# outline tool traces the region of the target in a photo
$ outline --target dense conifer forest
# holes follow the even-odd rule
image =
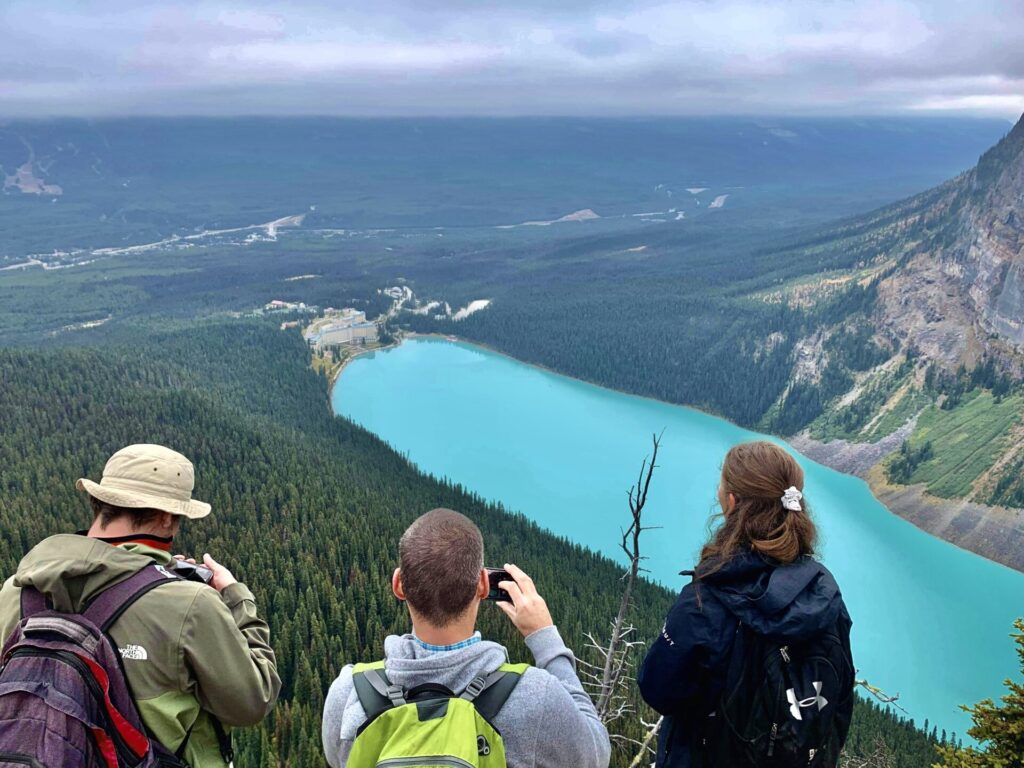
[[[46,535],[83,528],[89,520],[86,503],[72,486],[78,476],[99,477],[106,458],[121,445],[143,441],[162,442],[185,452],[197,464],[197,496],[214,504],[211,517],[185,526],[179,549],[192,555],[210,550],[252,587],[271,626],[284,686],[279,706],[263,726],[236,733],[237,766],[322,766],[319,729],[321,705],[328,686],[344,662],[380,657],[386,633],[406,631],[406,619],[389,586],[400,533],[416,515],[438,505],[465,511],[481,525],[490,562],[515,561],[535,577],[569,646],[584,654],[584,632],[604,632],[618,607],[621,566],[543,531],[522,517],[482,501],[464,490],[423,476],[377,438],[330,413],[326,380],[309,369],[309,354],[297,333],[278,331],[276,321],[217,320],[191,324],[145,324],[111,333],[102,345],[85,348],[0,349],[0,570],[10,575],[24,552]],[[850,739],[851,755],[870,755],[884,742],[899,768],[926,768],[933,760],[935,739],[883,708],[860,702]],[[667,590],[644,581],[636,592],[633,618],[642,636],[654,636],[673,597]],[[509,645],[513,659],[528,659],[526,649],[504,617],[485,604],[480,625],[485,635]],[[625,735],[640,735],[636,717],[615,725]],[[617,751],[614,764],[626,766],[633,755]]]

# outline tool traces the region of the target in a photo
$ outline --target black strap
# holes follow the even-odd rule
[[[215,716],[209,714],[218,744],[220,753],[225,763],[232,766],[234,755],[231,737],[222,724]],[[184,766],[188,765],[184,757],[192,733],[202,715],[201,711],[187,730],[183,739],[174,754],[175,762]],[[157,739],[147,730],[153,743],[159,743]]]
[[[365,720],[358,730],[359,733],[384,712],[391,709],[393,705],[385,690],[378,690],[376,683],[380,682],[375,675],[371,681],[366,672],[378,670],[368,670],[364,672],[360,672],[353,675],[353,683],[357,696],[366,716]],[[381,671],[380,675],[386,682],[387,676]]]
[[[398,707],[406,704],[405,691],[401,686],[393,684],[389,681],[383,670],[375,669],[371,669],[363,673],[364,678],[373,688],[378,695],[387,699],[392,707]]]
[[[234,754],[231,734],[226,730],[220,720],[211,714],[210,716],[222,758],[229,766],[233,766]]]
[[[460,698],[473,703],[483,692],[498,682],[506,673],[500,669],[487,675],[481,675],[474,678],[469,684],[460,696]]]
[[[180,762],[184,762],[184,755],[192,732],[198,722],[200,716],[198,714],[196,718],[187,730],[183,739],[178,748],[174,754],[175,759]]]
[[[474,698],[470,699],[481,716],[493,726],[493,720],[500,711],[518,684],[521,678],[521,674],[516,672],[507,672],[499,670],[488,676],[486,685]]]

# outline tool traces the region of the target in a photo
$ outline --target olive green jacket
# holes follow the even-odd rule
[[[175,752],[191,725],[195,724],[184,757],[193,768],[224,767],[210,714],[216,716],[226,727],[257,725],[269,712],[278,697],[280,682],[266,622],[258,618],[252,592],[241,583],[227,587],[222,594],[202,583],[182,580],[163,585],[142,595],[111,627],[109,634],[122,653],[128,682],[147,728],[167,748]],[[102,590],[120,582],[152,562],[167,566],[173,558],[167,553],[136,543],[116,547],[94,538],[67,534],[44,539],[23,558],[16,573],[0,588],[0,641],[5,641],[20,619],[20,587],[30,584],[47,596],[58,611],[78,612]]]

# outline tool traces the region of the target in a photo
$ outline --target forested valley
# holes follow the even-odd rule
[[[108,455],[123,445],[141,441],[161,442],[186,452],[197,466],[197,496],[213,503],[213,515],[184,529],[179,548],[189,555],[210,550],[252,587],[271,626],[285,688],[278,706],[264,726],[236,733],[237,766],[320,766],[320,711],[327,687],[344,662],[381,657],[384,635],[406,630],[406,620],[389,587],[399,534],[415,516],[435,506],[448,506],[469,514],[483,529],[490,561],[515,561],[535,577],[568,644],[585,657],[585,632],[602,635],[619,605],[621,565],[544,532],[521,516],[487,503],[460,488],[424,476],[376,437],[329,413],[327,380],[309,369],[309,353],[296,332],[280,332],[275,321],[223,319],[180,324],[146,323],[109,333],[103,343],[88,348],[0,349],[0,500],[0,568],[9,575],[24,552],[45,535],[82,528],[88,521],[87,506],[72,485],[78,476],[98,476]],[[925,768],[935,759],[934,747],[946,734],[926,734],[889,709],[861,700],[849,744],[850,755],[870,756],[883,744],[898,768]],[[672,597],[668,590],[644,581],[636,592],[632,618],[641,637],[654,637]],[[504,617],[484,606],[481,628],[486,635],[509,645],[513,659],[528,659],[527,652]],[[614,726],[624,735],[638,737],[643,731],[635,715]],[[627,765],[633,754],[626,748],[616,752],[615,765]],[[635,702],[645,720],[651,715]]]

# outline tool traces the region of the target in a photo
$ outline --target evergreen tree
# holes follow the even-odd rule
[[[972,706],[962,708],[971,714],[973,725],[967,733],[982,746],[963,748],[955,744],[939,747],[940,761],[935,768],[1021,768],[1024,764],[1024,684],[1008,679],[1004,682],[1009,692],[1001,697],[1001,703],[997,704],[988,698]],[[1018,619],[1014,625],[1016,630],[1012,635],[1017,646],[1016,650],[1024,673],[1024,620]]]

